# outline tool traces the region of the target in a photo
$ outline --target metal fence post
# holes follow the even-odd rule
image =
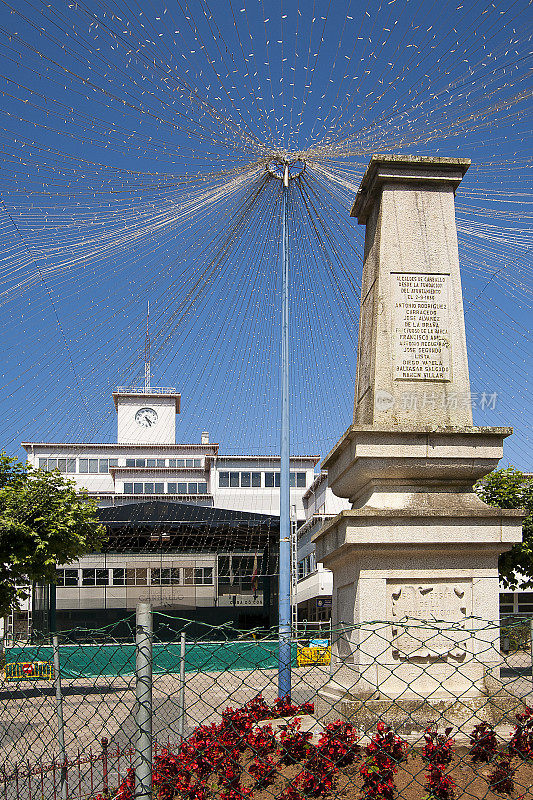
[[[135,800],[151,800],[152,792],[152,612],[150,603],[138,603],[136,610],[136,736],[135,757]]]
[[[65,746],[63,708],[63,702],[61,686],[60,665],[59,646],[57,634],[52,635],[54,670],[54,677],[56,693],[57,736],[60,753],[61,764],[60,783],[60,792],[61,800],[67,800],[68,787],[67,782],[67,762]]]
[[[185,662],[186,640],[186,633],[182,631],[180,639],[180,673],[178,701],[178,734],[180,742],[183,741],[184,735],[185,707]]]
[[[102,793],[104,798],[109,798],[109,787],[108,764],[108,740],[105,736],[101,739],[102,757]],[[91,770],[92,768],[92,761],[91,763]]]

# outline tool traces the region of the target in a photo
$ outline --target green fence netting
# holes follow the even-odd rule
[[[276,669],[278,665],[278,640],[263,640],[259,641],[215,642],[186,642],[185,672],[200,671],[204,672],[234,670]],[[63,678],[79,678],[101,676],[127,676],[135,673],[135,645],[131,643],[123,644],[61,644],[61,672]],[[178,673],[180,668],[180,641],[176,643],[155,643],[153,647],[153,673],[158,674]],[[53,652],[51,646],[6,647],[5,655],[6,665],[47,661],[53,661]],[[291,649],[292,665],[296,665],[296,645],[294,642]]]

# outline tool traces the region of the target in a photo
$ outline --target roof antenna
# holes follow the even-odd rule
[[[149,327],[149,315],[150,309],[148,300],[147,307],[146,329],[145,346],[145,384],[144,388],[146,393],[150,393],[151,375],[151,351]]]

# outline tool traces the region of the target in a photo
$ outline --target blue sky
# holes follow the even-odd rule
[[[364,230],[348,215],[355,188],[373,151],[469,157],[473,163],[457,194],[457,219],[475,423],[482,425],[513,425],[516,433],[507,442],[504,461],[532,471],[530,367],[531,248],[529,192],[531,84],[527,82],[527,37],[530,32],[527,3],[339,2],[280,2],[162,3],[76,5],[55,1],[0,11],[0,146],[2,150],[0,232],[4,347],[0,441],[9,452],[20,453],[19,441],[114,441],[116,418],[110,395],[114,387],[141,379],[146,305],[150,301],[154,384],[174,386],[183,394],[177,440],[195,442],[206,428],[224,452],[276,453],[279,435],[279,193],[277,184],[264,182],[264,160],[277,151],[303,152],[330,175],[310,169],[304,192],[291,189],[291,452],[325,454],[351,421]]]

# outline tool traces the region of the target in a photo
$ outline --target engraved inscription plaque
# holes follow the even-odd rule
[[[469,636],[465,628],[466,620],[470,606],[471,582],[442,581],[433,583],[423,582],[388,583],[389,607],[393,621],[392,640],[393,653],[400,659],[417,658],[442,658],[448,656],[460,658],[465,654],[465,643]]]
[[[392,303],[392,330],[394,361],[394,379],[399,380],[420,380],[447,381],[451,380],[451,358],[449,306],[449,275],[407,272],[391,272]]]

